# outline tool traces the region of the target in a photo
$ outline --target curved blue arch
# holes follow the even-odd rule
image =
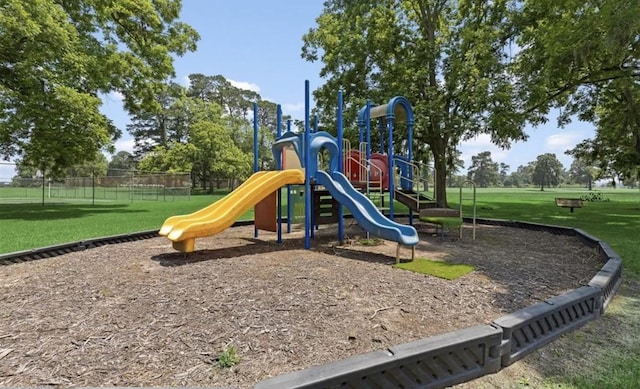
[[[391,98],[387,104],[386,117],[387,119],[391,118],[395,118],[396,114],[396,107],[401,106],[403,107],[406,115],[406,119],[407,123],[411,125],[414,124],[414,118],[413,113],[410,102],[404,97],[402,96],[396,96]]]
[[[303,155],[303,151],[301,145],[302,141],[300,135],[295,133],[291,131],[287,131],[277,140],[273,143],[272,147],[272,151],[275,161],[279,161],[281,153],[283,148],[289,145],[292,145],[301,162],[301,166],[305,167]]]
[[[309,177],[315,179],[318,169],[317,167],[318,155],[323,147],[328,150],[330,158],[329,163],[329,171],[332,172],[338,171],[339,165],[339,155],[340,157],[338,146],[337,139],[327,132],[325,131],[321,131],[310,134],[309,156],[309,160],[316,162],[311,164],[307,168],[309,173]]]

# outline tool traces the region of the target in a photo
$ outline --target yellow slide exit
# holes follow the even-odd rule
[[[210,236],[221,232],[229,227],[248,210],[270,194],[285,185],[305,183],[303,170],[295,169],[290,170],[257,172],[240,186],[223,198],[209,206],[188,215],[174,216],[167,219],[160,230],[160,234],[166,236],[172,241],[175,249],[182,252],[193,252],[195,247],[195,238]]]

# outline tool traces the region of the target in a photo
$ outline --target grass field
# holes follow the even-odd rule
[[[478,189],[476,199],[477,217],[527,221],[580,228],[591,234],[608,242],[623,260],[625,282],[604,317],[556,341],[552,349],[557,350],[562,347],[568,355],[576,359],[571,366],[538,366],[546,379],[537,386],[525,379],[508,387],[601,388],[635,388],[640,380],[640,341],[636,334],[640,331],[640,218],[640,190],[608,190],[601,193],[610,201],[586,202],[572,213],[568,209],[556,207],[554,197],[579,197],[587,192],[583,190],[549,189],[543,192],[536,189]],[[65,204],[0,204],[0,254],[90,238],[157,229],[168,216],[189,213],[207,206],[224,194],[211,196],[192,196],[190,200],[169,202],[147,201],[127,203]],[[472,216],[472,190],[464,189],[463,197],[464,216]],[[458,207],[459,190],[453,188],[449,193],[450,206]],[[251,210],[241,218],[248,220],[254,216]],[[397,207],[396,212],[402,212],[403,208]],[[566,364],[572,359],[566,357]]]

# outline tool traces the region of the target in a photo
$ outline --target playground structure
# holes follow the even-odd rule
[[[352,183],[353,177],[344,176],[342,105],[342,93],[338,92],[337,137],[323,131],[311,132],[309,116],[309,82],[305,81],[305,129],[301,135],[288,131],[281,135],[281,110],[278,106],[277,137],[272,148],[277,165],[276,172],[258,172],[257,156],[257,105],[254,105],[254,173],[246,182],[222,199],[203,209],[190,214],[170,217],[164,223],[159,233],[172,241],[174,249],[187,253],[195,250],[195,239],[216,234],[231,226],[235,220],[252,207],[256,207],[256,236],[261,225],[265,225],[264,219],[277,219],[276,232],[281,243],[282,224],[281,187],[304,184],[304,198],[305,250],[310,248],[314,227],[320,223],[318,212],[314,212],[314,202],[319,203],[322,192],[327,193],[340,204],[334,208],[338,216],[330,219],[338,223],[338,233],[340,242],[344,239],[342,209],[346,206],[360,226],[368,232],[378,237],[398,243],[397,260],[399,255],[400,245],[413,247],[420,241],[414,227],[396,223],[393,219],[393,193],[394,183],[391,179],[394,161],[404,158],[393,158],[393,126],[396,107],[403,107],[408,124],[413,122],[410,106],[406,99],[398,97],[386,105],[371,109],[369,102],[361,114],[362,118],[382,117],[386,106],[390,110],[385,117],[387,123],[390,154],[385,158],[381,153],[376,159],[386,169],[379,172],[378,181],[386,179],[387,184],[380,186],[389,191],[389,217],[385,216],[379,208]],[[408,188],[413,172],[410,168],[401,168],[401,188]],[[324,150],[329,154],[328,171],[318,170],[319,160]],[[410,152],[404,161],[411,162],[411,138],[407,143]],[[371,162],[366,162],[367,172],[371,171]],[[371,148],[365,147],[365,151],[368,157]],[[367,173],[367,187],[371,177]],[[364,177],[356,177],[356,184]],[[352,159],[346,160],[351,165]]]
[[[372,189],[388,194],[389,215],[392,220],[395,214],[392,206],[394,198],[409,208],[410,220],[413,220],[412,213],[422,209],[435,207],[435,201],[424,194],[428,188],[427,178],[429,166],[413,160],[413,127],[414,121],[412,108],[407,99],[401,96],[397,96],[390,99],[386,104],[374,105],[368,99],[365,106],[360,109],[358,116],[359,138],[358,150],[348,150],[345,154],[345,170],[351,181],[356,185],[365,188],[367,192]],[[372,121],[375,121],[378,132],[378,151],[372,151]],[[397,123],[405,123],[407,138],[403,141],[398,141]]]

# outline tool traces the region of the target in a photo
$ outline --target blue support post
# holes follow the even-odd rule
[[[371,122],[370,124],[371,119],[370,117],[371,103],[369,99],[367,99],[366,104],[366,143],[367,141],[366,150],[367,169],[369,172],[369,163],[371,156]],[[369,179],[369,174],[367,171],[367,182]]]
[[[413,123],[412,119],[407,112],[408,121],[407,119],[408,143],[408,159],[410,164],[414,163],[412,162],[413,151],[412,153],[413,146],[413,136],[412,132],[413,128]],[[409,225],[413,225],[413,211],[410,207],[409,212]],[[409,165],[410,170],[409,177],[413,184],[413,169],[410,167],[414,165]],[[418,185],[415,189],[418,194],[419,192],[419,179],[418,181]]]
[[[318,114],[314,115],[314,131],[312,132],[317,133],[318,131],[319,126],[318,121]],[[312,223],[315,227],[316,231],[319,227],[320,226],[316,224],[314,220],[315,219],[312,219]],[[315,217],[315,211],[313,216]],[[313,233],[312,231],[312,235],[313,237]],[[313,227],[312,230],[313,232]]]
[[[343,94],[341,90],[338,93],[337,121],[337,130],[338,152],[338,170],[340,173],[344,173],[344,169],[343,162],[344,164],[343,147]],[[338,212],[338,229],[339,241],[341,245],[344,241],[344,230],[343,209],[343,205],[339,203]]]
[[[309,173],[311,168],[310,153],[310,100],[309,102],[310,88],[309,81],[305,79],[305,123],[303,147],[303,153],[305,172],[305,249],[311,249],[311,232],[312,234],[311,217],[313,212],[311,200],[312,200],[311,189],[311,178]]]
[[[282,188],[279,188],[277,192],[277,243],[282,243]],[[280,104],[277,105],[276,120],[276,132],[278,139],[281,135],[282,117],[282,109]],[[282,170],[282,151],[280,157],[276,162],[276,166],[277,170]]]
[[[393,137],[394,115],[387,115],[388,139],[388,168],[389,190],[389,218],[394,221],[394,192],[393,167]]]
[[[378,121],[379,138],[380,142],[379,151],[380,153],[384,153],[384,123],[382,119],[383,118],[378,118],[377,123]]]
[[[287,187],[287,233],[291,233],[291,228],[293,213],[291,197],[291,187],[289,184]],[[291,119],[287,119],[287,132],[291,132]],[[278,137],[282,136],[279,132]]]
[[[253,131],[254,129],[253,138],[253,142],[254,160],[253,169],[254,173],[258,172],[259,165],[258,162],[258,129],[259,131],[258,124],[258,106],[257,102],[254,102],[253,107],[254,112],[253,119]],[[257,238],[258,236],[258,229],[255,224],[255,216],[254,219],[254,237]]]

